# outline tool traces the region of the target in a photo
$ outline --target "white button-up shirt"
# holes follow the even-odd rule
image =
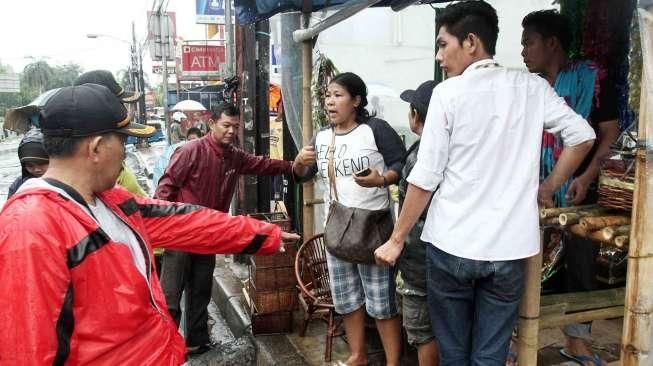
[[[440,186],[431,203],[421,238],[449,254],[469,259],[491,261],[520,259],[535,255],[539,250],[539,222],[537,198],[542,130],[562,136],[565,146],[573,146],[596,138],[594,131],[582,117],[576,114],[543,78],[525,71],[507,69],[496,64],[494,60],[482,60],[471,65],[460,75],[440,83],[433,91],[425,123],[417,162],[408,179],[411,184],[431,192]]]

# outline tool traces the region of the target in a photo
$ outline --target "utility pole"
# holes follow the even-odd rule
[[[142,47],[139,51],[138,59],[139,71],[139,90],[141,93],[138,104],[139,106],[139,112],[142,123],[146,123],[147,119],[146,115],[145,94],[144,74],[143,72],[142,51]]]
[[[231,0],[225,0],[224,4],[225,8],[225,23],[227,40],[225,50],[226,48],[226,72],[229,77],[234,76],[234,55],[233,51],[234,39],[234,30],[232,22],[232,17]]]
[[[143,77],[141,51],[138,46],[136,41],[135,22],[132,20],[132,41],[131,48],[131,79],[134,90],[141,93],[141,96],[137,104],[138,112],[138,117],[137,119],[139,123],[146,123],[145,114],[144,92],[143,83]]]
[[[162,7],[162,2],[157,11],[156,15],[158,19],[160,30],[160,43],[162,59],[163,89],[164,112],[165,124],[166,127],[168,144],[171,144],[170,127],[170,122],[168,102],[168,82],[167,61],[168,57],[167,53],[169,40],[168,33],[167,15]]]
[[[270,40],[270,27],[268,19],[256,23],[255,28],[256,61],[254,70],[255,80],[255,126],[256,140],[255,151],[256,155],[269,156],[270,150],[270,124],[269,101],[269,72],[270,60],[269,56]],[[272,188],[272,179],[268,176],[259,176],[257,179],[257,198],[258,202],[257,209],[261,212],[270,212],[270,207]],[[226,4],[230,0],[226,0]]]

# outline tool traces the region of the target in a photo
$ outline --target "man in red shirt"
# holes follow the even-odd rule
[[[273,254],[280,250],[280,240],[297,240],[297,236],[281,232],[277,226],[244,217],[235,217],[197,205],[174,203],[136,196],[115,184],[125,156],[124,144],[127,136],[147,137],[155,132],[153,127],[134,123],[121,101],[106,87],[94,83],[58,89],[41,108],[39,120],[44,136],[43,144],[49,156],[49,168],[43,177],[27,180],[6,203],[0,213],[0,306],[0,365],[180,365],[186,361],[186,347],[166,309],[164,297],[153,263],[153,248],[164,248],[204,253],[242,253]]]
[[[239,175],[293,175],[293,163],[250,154],[232,144],[240,126],[238,109],[231,104],[222,103],[213,110],[213,118],[209,120],[210,133],[200,139],[188,142],[175,151],[165,172],[160,180],[155,194],[156,198],[172,201],[197,204],[224,212],[228,211]],[[173,251],[165,251],[162,262],[162,284],[170,313],[179,325],[181,315],[180,304],[182,290],[186,289],[187,328],[185,332],[187,345],[190,353],[202,353],[210,349],[210,341],[207,324],[208,318],[207,306],[210,302],[215,255],[202,255]]]

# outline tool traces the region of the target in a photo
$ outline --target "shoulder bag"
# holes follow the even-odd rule
[[[371,210],[348,207],[338,202],[338,196],[336,182],[334,157],[335,149],[335,130],[333,130],[332,140],[328,152],[328,168],[327,172],[331,199],[328,216],[326,221],[324,238],[327,250],[332,255],[340,259],[350,262],[362,264],[375,264],[374,251],[389,239],[393,230],[393,221],[390,207],[379,210]]]

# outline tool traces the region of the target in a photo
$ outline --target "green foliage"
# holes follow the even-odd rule
[[[329,84],[334,77],[339,73],[338,70],[330,59],[323,54],[320,53],[314,63],[311,84],[312,106],[312,117],[314,129],[318,130],[328,124],[328,120],[325,107],[325,95]]]
[[[46,61],[40,60],[26,65],[21,75],[21,89],[24,87],[30,89],[36,96],[51,88],[49,86],[52,81],[54,73],[53,69]]]
[[[55,66],[53,72],[54,70],[53,78],[51,83],[49,89],[67,86],[72,86],[75,80],[83,71],[80,65],[70,63],[59,66]]]
[[[72,63],[52,67],[44,59],[28,64],[20,75],[20,93],[0,93],[0,116],[4,116],[7,109],[28,104],[40,94],[50,89],[73,85],[74,80],[84,71],[79,65]],[[11,67],[0,63],[0,73],[11,72]]]

